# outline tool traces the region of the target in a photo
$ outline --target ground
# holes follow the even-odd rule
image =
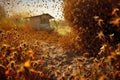
[[[42,32],[26,31],[16,29],[12,29],[8,31],[4,31],[0,33],[0,60],[0,69],[1,76],[0,74],[1,79],[6,80],[53,80],[100,80],[120,80],[120,74],[119,69],[120,69],[118,60],[116,61],[119,56],[119,50],[116,54],[113,49],[110,55],[106,57],[101,55],[100,53],[98,57],[89,57],[88,58],[87,53],[83,55],[81,52],[76,52],[69,47],[70,48],[67,48],[59,43],[63,43],[62,42],[58,40],[61,40],[59,35],[56,36],[60,38],[54,39],[55,37],[48,38],[48,33],[47,35],[48,32]],[[54,35],[53,32],[49,32],[50,33],[49,34]],[[45,33],[46,33],[47,36],[45,36]],[[63,37],[62,38],[64,41]]]

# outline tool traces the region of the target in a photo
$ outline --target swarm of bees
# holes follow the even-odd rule
[[[120,34],[120,30],[119,32],[120,26],[119,28],[120,20],[120,13],[118,3],[120,2],[116,0],[114,1],[110,0],[102,1],[104,0],[89,1],[85,0],[77,1],[72,1],[64,0],[64,11],[63,11],[65,19],[71,27],[75,29],[75,30],[79,32],[78,35],[79,36],[81,40],[79,41],[78,39],[78,42],[80,46],[80,48],[82,47],[83,49],[83,50],[87,51],[92,55],[96,56],[96,55],[99,51],[99,50],[103,43],[108,43],[114,45],[118,44],[120,42],[120,38],[119,38],[118,34]],[[83,11],[80,10],[82,9]],[[91,4],[92,3],[94,4]],[[71,7],[72,6],[74,7]],[[104,9],[105,8],[107,9]],[[82,43],[82,46],[81,45]]]

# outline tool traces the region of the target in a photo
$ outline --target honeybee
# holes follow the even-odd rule
[[[28,60],[24,63],[24,67],[29,68],[31,67],[31,63],[30,60]]]
[[[113,40],[114,33],[109,35],[111,41],[112,40]]]
[[[94,16],[93,19],[94,17],[95,21],[97,21],[98,26],[102,26],[103,22],[103,18],[102,20],[99,16]]]
[[[111,14],[112,15],[116,15],[116,12],[120,10],[118,8],[114,8]]]
[[[110,25],[111,24],[115,26],[119,26],[120,22],[120,17],[116,18],[114,20],[110,21]]]
[[[103,19],[99,19],[98,22],[98,26],[102,26],[103,22]]]
[[[103,31],[101,31],[99,32],[97,37],[102,40],[106,39],[105,38],[105,36],[103,32]]]
[[[99,17],[100,16],[94,16],[93,18],[97,21],[98,21]]]

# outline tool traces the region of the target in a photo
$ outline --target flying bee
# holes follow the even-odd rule
[[[116,49],[115,51],[116,55],[120,55],[120,49]]]
[[[100,52],[97,54],[100,54],[104,52],[105,52],[105,50],[107,46],[107,44],[103,44],[101,48],[100,47]]]
[[[31,63],[30,60],[28,60],[24,63],[24,67],[29,68],[31,67]]]
[[[95,21],[98,21],[99,20],[99,16],[95,16],[93,17]]]
[[[118,8],[114,8],[111,14],[112,15],[117,15],[116,12],[120,10]]]
[[[102,40],[106,39],[105,38],[105,36],[103,32],[103,31],[101,31],[99,32],[97,37]]]
[[[99,19],[98,22],[98,26],[102,26],[103,22],[103,19]]]
[[[102,26],[103,22],[103,18],[102,20],[99,16],[95,16],[93,17],[95,21],[97,21],[98,26]]]
[[[109,35],[111,41],[112,40],[113,40],[114,33]]]
[[[103,44],[101,48],[99,49],[105,49],[107,46],[107,44]]]
[[[110,25],[111,24],[114,26],[119,26],[120,22],[120,17],[116,18],[112,21],[110,21]]]

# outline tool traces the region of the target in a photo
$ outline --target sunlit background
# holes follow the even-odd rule
[[[17,14],[17,18],[19,16],[20,18],[24,18],[34,16],[40,15],[46,13],[47,13],[54,17],[54,20],[50,22],[52,28],[53,27],[59,34],[64,35],[65,35],[70,32],[71,32],[71,30],[66,23],[63,16],[63,0],[0,0],[0,6],[4,8],[8,16],[8,17],[15,16],[12,18],[16,17]],[[23,23],[19,23],[21,27],[21,25]]]
[[[10,15],[21,13],[26,15],[27,16],[34,16],[39,15],[44,13],[48,13],[54,17],[58,20],[59,19],[63,19],[62,12],[62,0],[0,0],[0,5],[5,8],[9,16],[12,16]]]

